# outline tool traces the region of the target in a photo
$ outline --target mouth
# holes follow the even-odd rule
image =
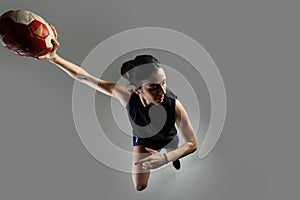
[[[157,100],[163,100],[164,98],[164,96],[161,96],[156,99]]]

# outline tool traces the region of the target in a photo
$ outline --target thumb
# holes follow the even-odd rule
[[[152,148],[145,147],[146,151],[148,151],[150,153],[154,154],[158,154],[158,151],[151,149]]]
[[[57,39],[52,39],[51,42],[53,46],[52,51],[55,51],[60,45],[60,44]]]
[[[51,24],[49,24],[54,34],[55,38],[56,39],[57,39],[57,35],[58,35],[56,30],[54,26]]]

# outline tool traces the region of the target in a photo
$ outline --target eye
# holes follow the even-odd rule
[[[152,85],[147,89],[152,90],[156,90],[158,87],[158,85]]]

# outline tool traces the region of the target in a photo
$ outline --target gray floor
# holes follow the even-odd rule
[[[196,153],[182,160],[182,170],[178,172],[169,166],[155,172],[151,176],[148,188],[142,192],[135,192],[132,186],[130,174],[117,171],[106,166],[89,153],[81,141],[74,123],[72,109],[72,92],[74,80],[48,62],[18,57],[1,47],[0,52],[0,190],[0,198],[5,200],[26,199],[31,200],[62,199],[66,200],[93,199],[113,200],[118,199],[166,199],[245,200],[262,199],[266,200],[299,199],[300,176],[298,171],[300,167],[299,156],[299,86],[299,2],[290,0],[284,1],[273,1],[269,0],[253,1],[214,0],[205,2],[168,0],[138,1],[128,0],[124,1],[108,0],[103,2],[94,0],[78,1],[61,0],[43,1],[24,0],[20,3],[3,0],[0,9],[0,13],[13,9],[21,8],[33,11],[41,15],[57,28],[61,45],[58,52],[64,57],[76,63],[81,64],[90,51],[101,42],[113,35],[126,30],[139,27],[163,27],[179,31],[198,41],[213,59],[221,72],[226,89],[228,106],[226,122],[220,138],[213,150],[206,158],[200,160]],[[111,141],[128,148],[127,139],[120,141],[117,136],[119,130],[113,126],[113,122],[103,115],[103,110],[109,108],[110,99],[98,93],[95,98],[99,122],[107,125],[107,130],[116,133],[108,136]],[[156,50],[148,50],[158,55],[167,66],[186,62],[183,58]],[[203,120],[201,129],[206,130],[209,117],[209,108],[200,107]],[[113,75],[113,71],[118,71],[119,65],[112,65],[105,76],[115,79],[117,75]],[[197,93],[207,105],[208,93],[202,85],[202,92]],[[115,63],[121,62],[122,58],[129,57],[136,52],[132,52],[121,56]]]

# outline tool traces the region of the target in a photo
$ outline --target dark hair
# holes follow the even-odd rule
[[[135,87],[140,87],[141,82],[149,77],[149,75],[161,68],[158,64],[159,64],[159,62],[156,58],[151,55],[138,55],[132,60],[127,61],[122,64],[121,71],[121,75],[125,77],[130,83],[132,85],[137,86]]]

